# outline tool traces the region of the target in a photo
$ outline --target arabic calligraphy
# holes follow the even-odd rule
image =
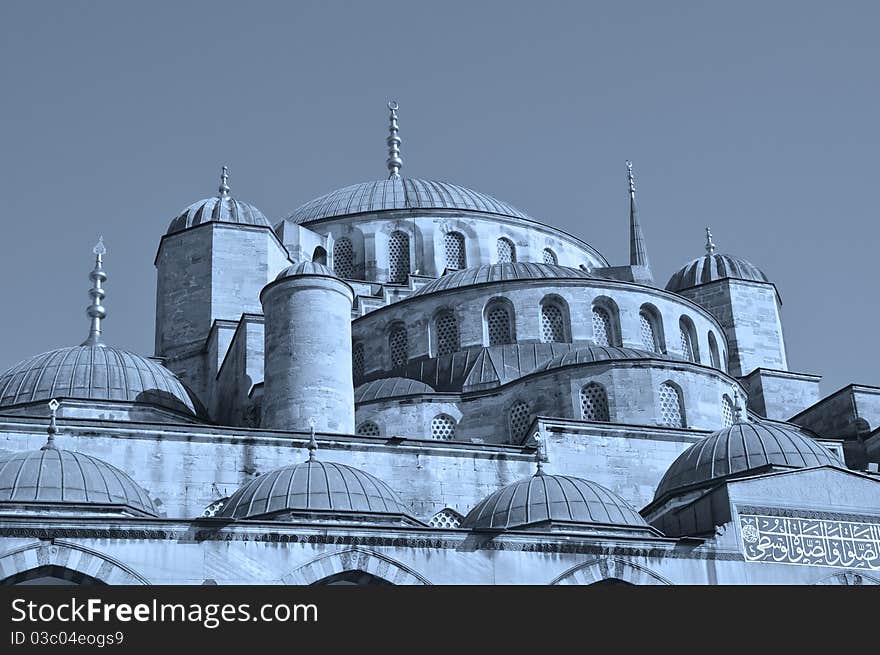
[[[758,515],[740,515],[740,531],[744,555],[747,561],[850,568],[880,569],[880,523],[828,520]]]

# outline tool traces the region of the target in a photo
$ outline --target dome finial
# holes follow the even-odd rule
[[[739,392],[734,394],[734,401],[735,423],[749,423],[745,406],[741,401],[741,396]]]
[[[536,476],[544,474],[543,469],[543,462],[548,461],[546,455],[544,440],[540,433],[536,433],[534,437],[536,444],[535,458],[536,464]]]
[[[705,247],[707,254],[711,255],[714,254],[715,249],[715,245],[712,239],[712,234],[709,226],[705,227],[706,237],[706,243]]]
[[[313,417],[309,418],[310,432],[310,439],[307,446],[309,453],[309,462],[316,461],[316,453],[318,449],[315,433],[315,428],[318,421]]]
[[[96,345],[101,343],[101,320],[106,317],[106,311],[101,302],[106,295],[102,285],[106,281],[107,276],[103,269],[103,257],[107,252],[102,235],[92,250],[95,256],[95,265],[89,276],[92,283],[89,293],[92,301],[87,308],[87,314],[90,318],[91,322],[89,335],[87,339],[82,345]]]
[[[52,450],[57,448],[54,442],[55,435],[58,431],[56,421],[57,411],[61,403],[54,398],[49,401],[48,405],[50,412],[50,422],[47,430],[48,436],[46,444],[40,450]]]
[[[223,167],[222,165],[222,170],[220,178],[220,184],[218,190],[220,197],[224,197],[229,196],[230,192],[230,188],[228,184],[228,168],[225,164]]]
[[[389,171],[389,179],[400,179],[400,170],[403,164],[400,154],[400,150],[401,140],[399,134],[397,109],[399,109],[399,103],[395,100],[388,102],[387,106],[390,111],[389,124],[389,135],[387,139],[388,153],[388,157],[386,164]]]

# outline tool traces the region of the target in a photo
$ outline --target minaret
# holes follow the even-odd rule
[[[650,273],[650,266],[645,241],[638,218],[635,196],[635,186],[631,160],[626,162],[630,201],[630,265],[644,267],[647,271],[648,275],[652,277]]]
[[[92,301],[85,311],[90,318],[90,329],[88,338],[80,345],[101,345],[101,322],[106,316],[106,310],[101,303],[105,296],[103,284],[108,279],[103,267],[103,257],[107,252],[102,235],[93,249],[95,257],[95,265],[89,276],[92,283],[89,293]]]
[[[399,134],[397,110],[399,109],[398,101],[392,100],[387,105],[390,111],[389,124],[389,135],[386,142],[388,147],[388,157],[386,164],[389,171],[389,175],[388,179],[400,179],[400,170],[403,164],[400,154],[400,150],[401,140]]]

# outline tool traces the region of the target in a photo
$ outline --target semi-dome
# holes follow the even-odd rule
[[[448,290],[494,282],[521,280],[578,279],[595,279],[597,277],[583,270],[559,265],[538,263],[517,262],[511,263],[495,264],[463,269],[443,276],[426,284],[415,291],[410,297]]]
[[[156,516],[156,510],[148,494],[123,471],[95,457],[46,445],[42,450],[12,453],[0,456],[0,510],[63,510],[112,512],[141,516]]]
[[[461,523],[462,528],[481,530],[508,530],[535,526],[542,527],[549,523],[565,525],[576,524],[596,524],[653,530],[636,510],[615,493],[594,482],[580,478],[562,475],[551,475],[540,472],[533,476],[510,484],[492,493],[477,504],[467,515]]]
[[[683,361],[678,358],[658,352],[650,352],[633,348],[600,346],[588,346],[577,348],[557,355],[548,361],[538,366],[534,372],[539,372],[572,365],[619,360],[666,359],[676,361]]]
[[[140,355],[99,343],[56,349],[27,359],[13,366],[0,376],[0,407],[47,401],[53,398],[107,401],[121,401],[148,404],[187,414],[204,416],[204,410],[196,398],[172,372],[160,364]]]
[[[304,275],[311,275],[324,276],[336,278],[338,277],[333,270],[323,264],[309,261],[305,261],[289,266],[283,270],[277,275],[276,280],[278,280],[289,277]]]
[[[217,196],[203,199],[191,204],[172,220],[166,234],[170,234],[208,222],[217,222],[266,227],[271,227],[271,222],[261,211],[252,205],[238,200],[229,195],[227,170],[224,166],[221,182]]]
[[[397,177],[356,184],[335,190],[305,203],[290,214],[287,220],[300,224],[313,222],[325,219],[363,213],[407,209],[439,209],[486,213],[528,220],[532,220],[528,215],[509,204],[482,193],[457,185],[440,181],[412,178]]]
[[[305,462],[280,468],[255,478],[233,493],[217,516],[229,519],[265,519],[282,518],[288,513],[337,512],[352,514],[369,514],[409,516],[409,511],[394,491],[385,483],[377,478],[354,467],[311,459]]]
[[[676,292],[699,285],[714,281],[729,278],[768,283],[769,279],[759,268],[747,260],[730,255],[715,253],[715,247],[710,230],[707,228],[706,254],[691,261],[673,274],[666,286],[666,290]]]
[[[391,398],[418,394],[431,393],[435,391],[431,386],[421,381],[403,377],[390,377],[371,381],[360,385],[355,389],[354,396],[356,403],[364,402],[386,398]]]
[[[843,466],[840,460],[828,449],[794,426],[765,422],[741,422],[715,432],[686,450],[673,462],[660,482],[655,493],[655,501],[676,490],[706,485],[733,475],[761,469],[769,466],[781,468],[802,468],[820,466]]]

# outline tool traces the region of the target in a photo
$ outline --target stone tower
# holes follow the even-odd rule
[[[260,295],[265,319],[265,360],[261,426],[265,428],[306,431],[313,425],[318,431],[350,434],[354,432],[354,397],[352,373],[351,315],[354,294],[352,288],[338,277],[326,266],[310,262],[304,262],[285,269],[276,280],[265,287]]]

